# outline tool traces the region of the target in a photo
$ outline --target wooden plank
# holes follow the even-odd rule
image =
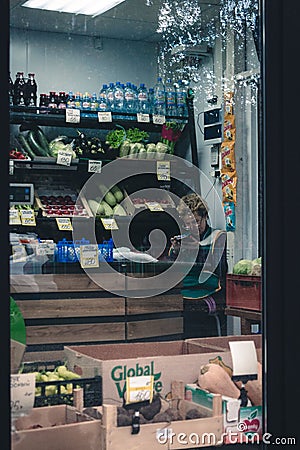
[[[127,322],[127,339],[133,339],[146,338],[150,337],[163,336],[183,333],[183,318],[179,317],[177,318],[160,319],[137,321]]]
[[[64,361],[65,359],[65,355],[64,350],[46,351],[34,352],[27,349],[25,353],[23,358],[23,362],[46,362],[57,361],[59,360]]]
[[[28,326],[26,328],[27,345],[40,344],[53,344],[60,343],[71,344],[75,342],[85,342],[108,341],[125,340],[125,323],[105,323],[97,324],[93,324],[60,325]]]
[[[24,300],[17,300],[16,302],[23,315],[24,319],[53,318],[80,317],[96,317],[125,315],[125,299],[120,297],[104,298],[79,298],[66,299]]]
[[[181,295],[160,295],[158,296],[149,297],[145,298],[127,298],[127,305],[126,309],[128,315],[153,313],[160,312],[170,312],[183,311],[183,300]]]
[[[10,280],[11,293],[34,292],[54,292],[58,291],[63,292],[70,292],[101,291],[105,290],[101,286],[101,281],[105,275],[105,280],[106,290],[108,290],[109,285],[115,291],[120,289],[122,292],[125,288],[125,283],[124,278],[109,273],[104,275],[102,274],[98,274],[99,281],[99,285],[93,281],[85,274],[53,274],[19,275],[11,275]]]

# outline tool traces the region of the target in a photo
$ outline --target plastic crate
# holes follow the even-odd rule
[[[36,382],[36,388],[40,388],[41,392],[40,395],[35,395],[34,407],[39,407],[64,404],[73,406],[73,394],[61,393],[61,386],[67,388],[67,385],[72,384],[72,388],[80,387],[83,388],[83,395],[84,407],[98,406],[102,405],[102,376],[96,376],[92,378],[81,378],[70,380],[62,380],[43,382]],[[34,362],[24,362],[22,369],[22,373],[54,371],[56,367],[64,364],[64,361],[56,360],[58,361]],[[54,386],[57,388],[57,392],[50,395],[46,395],[46,386]]]
[[[257,311],[261,311],[261,276],[236,275],[232,274],[227,274],[226,279],[226,305],[230,307],[252,310]]]
[[[56,246],[56,253],[55,258],[56,262],[72,263],[80,261],[80,246],[89,244],[91,242],[84,239],[77,241],[67,241],[64,237],[64,239],[58,242]],[[98,244],[99,256],[99,261],[104,260],[108,262],[113,262],[113,240],[109,239],[108,241],[103,241],[103,244]]]

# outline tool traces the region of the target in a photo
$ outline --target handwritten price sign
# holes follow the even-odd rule
[[[27,374],[11,374],[11,378],[10,389],[11,394],[10,403],[12,415],[17,417],[23,414],[28,414],[34,405],[35,393],[35,373]]]
[[[163,115],[155,115],[154,113],[153,118],[153,124],[162,125],[165,123],[165,116]]]
[[[169,181],[171,180],[170,173],[170,161],[157,161],[157,179],[161,181]]]
[[[57,159],[56,163],[60,165],[70,166],[72,161],[72,152],[64,150],[59,150],[58,152]]]
[[[80,111],[79,109],[75,109],[67,108],[66,111],[66,122],[69,123],[80,123]]]
[[[89,245],[84,245],[80,246],[80,263],[82,268],[86,268],[99,267],[99,250],[97,245],[96,244],[93,244]]]
[[[98,112],[98,122],[112,122],[112,116],[111,112]]]
[[[97,173],[101,173],[102,169],[102,161],[94,160],[89,160],[88,163],[88,172]]]
[[[115,219],[105,218],[101,218],[102,223],[105,229],[108,230],[117,230],[119,229]]]
[[[144,123],[148,123],[150,122],[150,118],[149,114],[138,113],[137,116],[137,122]]]

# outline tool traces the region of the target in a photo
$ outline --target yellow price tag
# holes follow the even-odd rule
[[[118,225],[115,219],[113,218],[101,218],[102,223],[105,229],[108,230],[119,230]]]
[[[21,220],[19,210],[15,209],[10,209],[9,212],[9,225],[19,225],[21,224]]]
[[[164,210],[161,205],[157,202],[145,202],[145,206],[151,211],[155,212],[160,211],[164,211]]]
[[[70,218],[56,218],[57,225],[59,230],[64,231],[72,231],[73,229],[72,224]]]
[[[27,209],[25,210],[21,210],[20,212],[21,220],[21,224],[25,226],[36,226],[36,222],[34,212],[32,209]]]

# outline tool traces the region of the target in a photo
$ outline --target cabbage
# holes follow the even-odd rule
[[[253,259],[253,264],[260,264],[261,266],[262,262],[262,258],[260,257],[258,258]]]
[[[252,271],[253,264],[252,260],[244,259],[242,259],[235,264],[233,268],[233,274],[246,275],[250,275]]]
[[[65,144],[64,141],[66,138],[66,136],[58,136],[58,137],[52,140],[49,144],[50,151],[53,157],[57,157],[60,150],[69,151],[71,154],[72,152],[72,158],[76,158],[77,155],[76,154],[73,150],[73,148],[72,143]]]

